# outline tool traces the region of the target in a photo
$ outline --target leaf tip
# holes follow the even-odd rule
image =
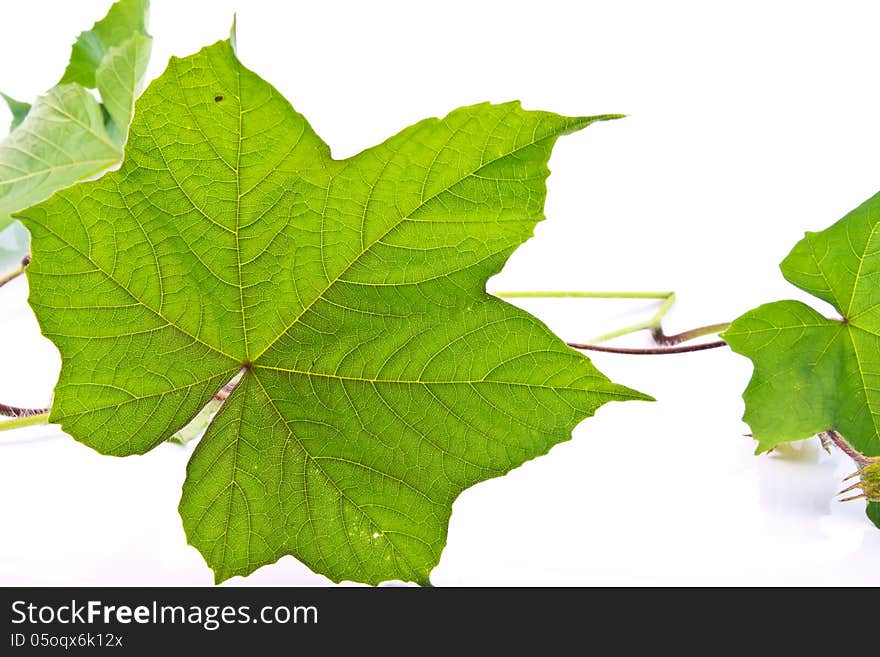
[[[655,397],[623,385],[612,382],[613,389],[612,392],[617,398],[612,401],[636,401],[653,402],[657,401]]]
[[[755,448],[754,455],[757,456],[771,452],[777,445],[772,442],[766,442],[758,438],[753,435],[753,439],[757,441],[757,444]]]
[[[237,44],[237,13],[233,13],[233,19],[229,35],[229,42],[233,52],[238,57]]]
[[[20,221],[27,228],[27,222],[29,218],[24,212],[26,211],[18,211],[20,212],[15,212],[8,214],[12,221]]]
[[[581,130],[594,123],[620,119],[628,117],[624,114],[603,114],[603,115],[571,117],[568,119],[568,123],[566,127],[565,134],[569,134]]]

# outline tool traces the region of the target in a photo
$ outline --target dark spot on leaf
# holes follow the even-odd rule
[[[216,102],[220,102],[225,99],[224,98],[222,95],[218,95],[214,97],[214,101]]]

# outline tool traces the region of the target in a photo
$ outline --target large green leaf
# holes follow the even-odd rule
[[[56,344],[64,360],[51,418],[77,439],[108,455],[145,453],[180,430],[239,371],[244,376],[203,436],[189,464],[180,509],[186,532],[220,579],[246,574],[289,553],[334,580],[426,580],[445,543],[452,502],[469,485],[506,472],[569,438],[573,427],[607,401],[648,398],[607,380],[585,357],[565,346],[539,320],[485,292],[485,284],[543,217],[546,165],[556,138],[612,116],[572,118],[521,109],[518,103],[476,105],[416,124],[381,144],[347,160],[336,160],[302,116],[266,82],[242,66],[226,40],[183,60],[175,59],[139,100],[123,166],[98,180],[69,188],[24,213],[33,241],[30,301],[44,333]]]
[[[754,364],[754,374],[744,394],[746,405],[745,417],[762,452],[780,443],[803,439],[829,429],[837,429],[852,446],[865,455],[880,455],[880,230],[880,195],[876,195],[824,231],[806,234],[781,264],[782,273],[791,283],[833,305],[841,317],[828,318],[799,301],[785,301],[766,304],[739,317],[723,335],[733,350],[750,358]]]
[[[10,223],[12,214],[46,198],[57,190],[94,175],[120,161],[134,102],[145,76],[152,41],[145,31],[148,0],[119,0],[91,31],[82,33],[73,48],[70,65],[61,82],[30,106],[5,97],[13,113],[11,132],[0,144],[0,231]],[[102,103],[98,103],[86,87],[97,87]]]

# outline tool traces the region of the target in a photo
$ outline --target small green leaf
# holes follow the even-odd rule
[[[806,234],[780,265],[786,280],[833,305],[841,317],[827,318],[799,301],[784,301],[764,305],[739,317],[722,336],[733,350],[752,359],[755,372],[744,394],[746,404],[745,419],[759,443],[758,451],[765,451],[781,443],[807,438],[824,430],[835,429],[857,450],[867,456],[880,454],[880,230],[880,195],[876,195],[824,231]]]
[[[22,122],[32,107],[30,104],[16,100],[3,93],[0,93],[0,97],[4,99],[13,117],[9,130],[11,132]]]
[[[151,40],[145,31],[148,2],[144,0],[121,0],[111,7],[107,16],[90,31],[82,34],[74,46],[70,64],[61,82],[30,106],[4,97],[12,110],[14,118],[10,134],[0,143],[0,231],[12,221],[12,214],[46,198],[57,190],[94,175],[117,163],[121,158],[134,101],[141,88],[150,54]],[[88,91],[89,87],[97,87],[103,104],[99,104]]]
[[[870,502],[867,506],[866,512],[868,517],[875,525],[880,530],[880,503]]]
[[[142,89],[141,85],[145,76],[150,57],[152,41],[149,37],[140,34],[136,34],[121,45],[110,47],[96,73],[97,86],[104,106],[111,119],[108,129],[116,143],[124,144],[133,112],[135,99]]]
[[[147,26],[149,7],[149,0],[118,0],[110,9],[105,17],[93,25],[92,29],[81,33],[72,47],[70,61],[59,84],[75,83],[87,88],[98,88],[97,74],[110,50],[122,46],[135,34],[147,35]]]
[[[334,160],[327,145],[275,89],[239,63],[228,40],[182,60],[176,59],[139,99],[123,166],[98,180],[66,189],[22,214],[32,237],[33,261],[29,267],[30,301],[44,333],[58,346],[63,364],[50,419],[78,440],[108,455],[140,454],[156,447],[189,422],[237,374],[240,381],[208,427],[189,463],[180,509],[186,533],[222,582],[290,554],[331,579],[376,583],[394,578],[425,583],[444,546],[452,503],[466,487],[508,471],[570,438],[573,427],[608,401],[649,398],[610,381],[530,314],[485,293],[485,283],[543,219],[547,163],[556,138],[613,116],[572,118],[522,109],[518,103],[476,105],[415,124],[385,142],[346,160]]]

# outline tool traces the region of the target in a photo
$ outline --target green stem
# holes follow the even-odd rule
[[[596,298],[629,299],[666,299],[675,294],[671,292],[651,292],[589,291],[501,291],[499,292],[491,292],[492,295],[502,298]]]
[[[661,346],[673,346],[696,338],[719,333],[729,328],[730,323],[719,323],[696,328],[673,335],[666,335],[662,328],[662,321],[675,302],[676,297],[674,292],[623,292],[617,291],[605,292],[583,291],[506,291],[492,293],[496,296],[504,298],[603,298],[626,299],[662,299],[663,303],[651,318],[595,337],[587,345],[571,344],[577,348],[588,349],[593,345],[636,332],[650,329],[654,341]],[[680,353],[718,347],[724,344],[719,342],[710,347],[700,347],[696,349],[658,350],[641,350],[601,349],[617,353]]]
[[[657,312],[648,320],[636,323],[604,334],[596,337],[588,342],[594,344],[604,342],[619,337],[643,330],[660,330],[662,320],[675,302],[675,293],[669,292]]]
[[[601,343],[619,337],[643,330],[659,330],[662,319],[675,302],[675,293],[670,291],[666,292],[627,292],[615,291],[605,292],[583,291],[504,291],[492,293],[496,296],[503,298],[586,298],[603,299],[662,299],[663,302],[657,312],[648,320],[636,323],[596,337],[588,342],[593,343]]]
[[[0,431],[12,430],[15,429],[28,426],[48,423],[49,413],[47,412],[17,418],[0,421]]]

